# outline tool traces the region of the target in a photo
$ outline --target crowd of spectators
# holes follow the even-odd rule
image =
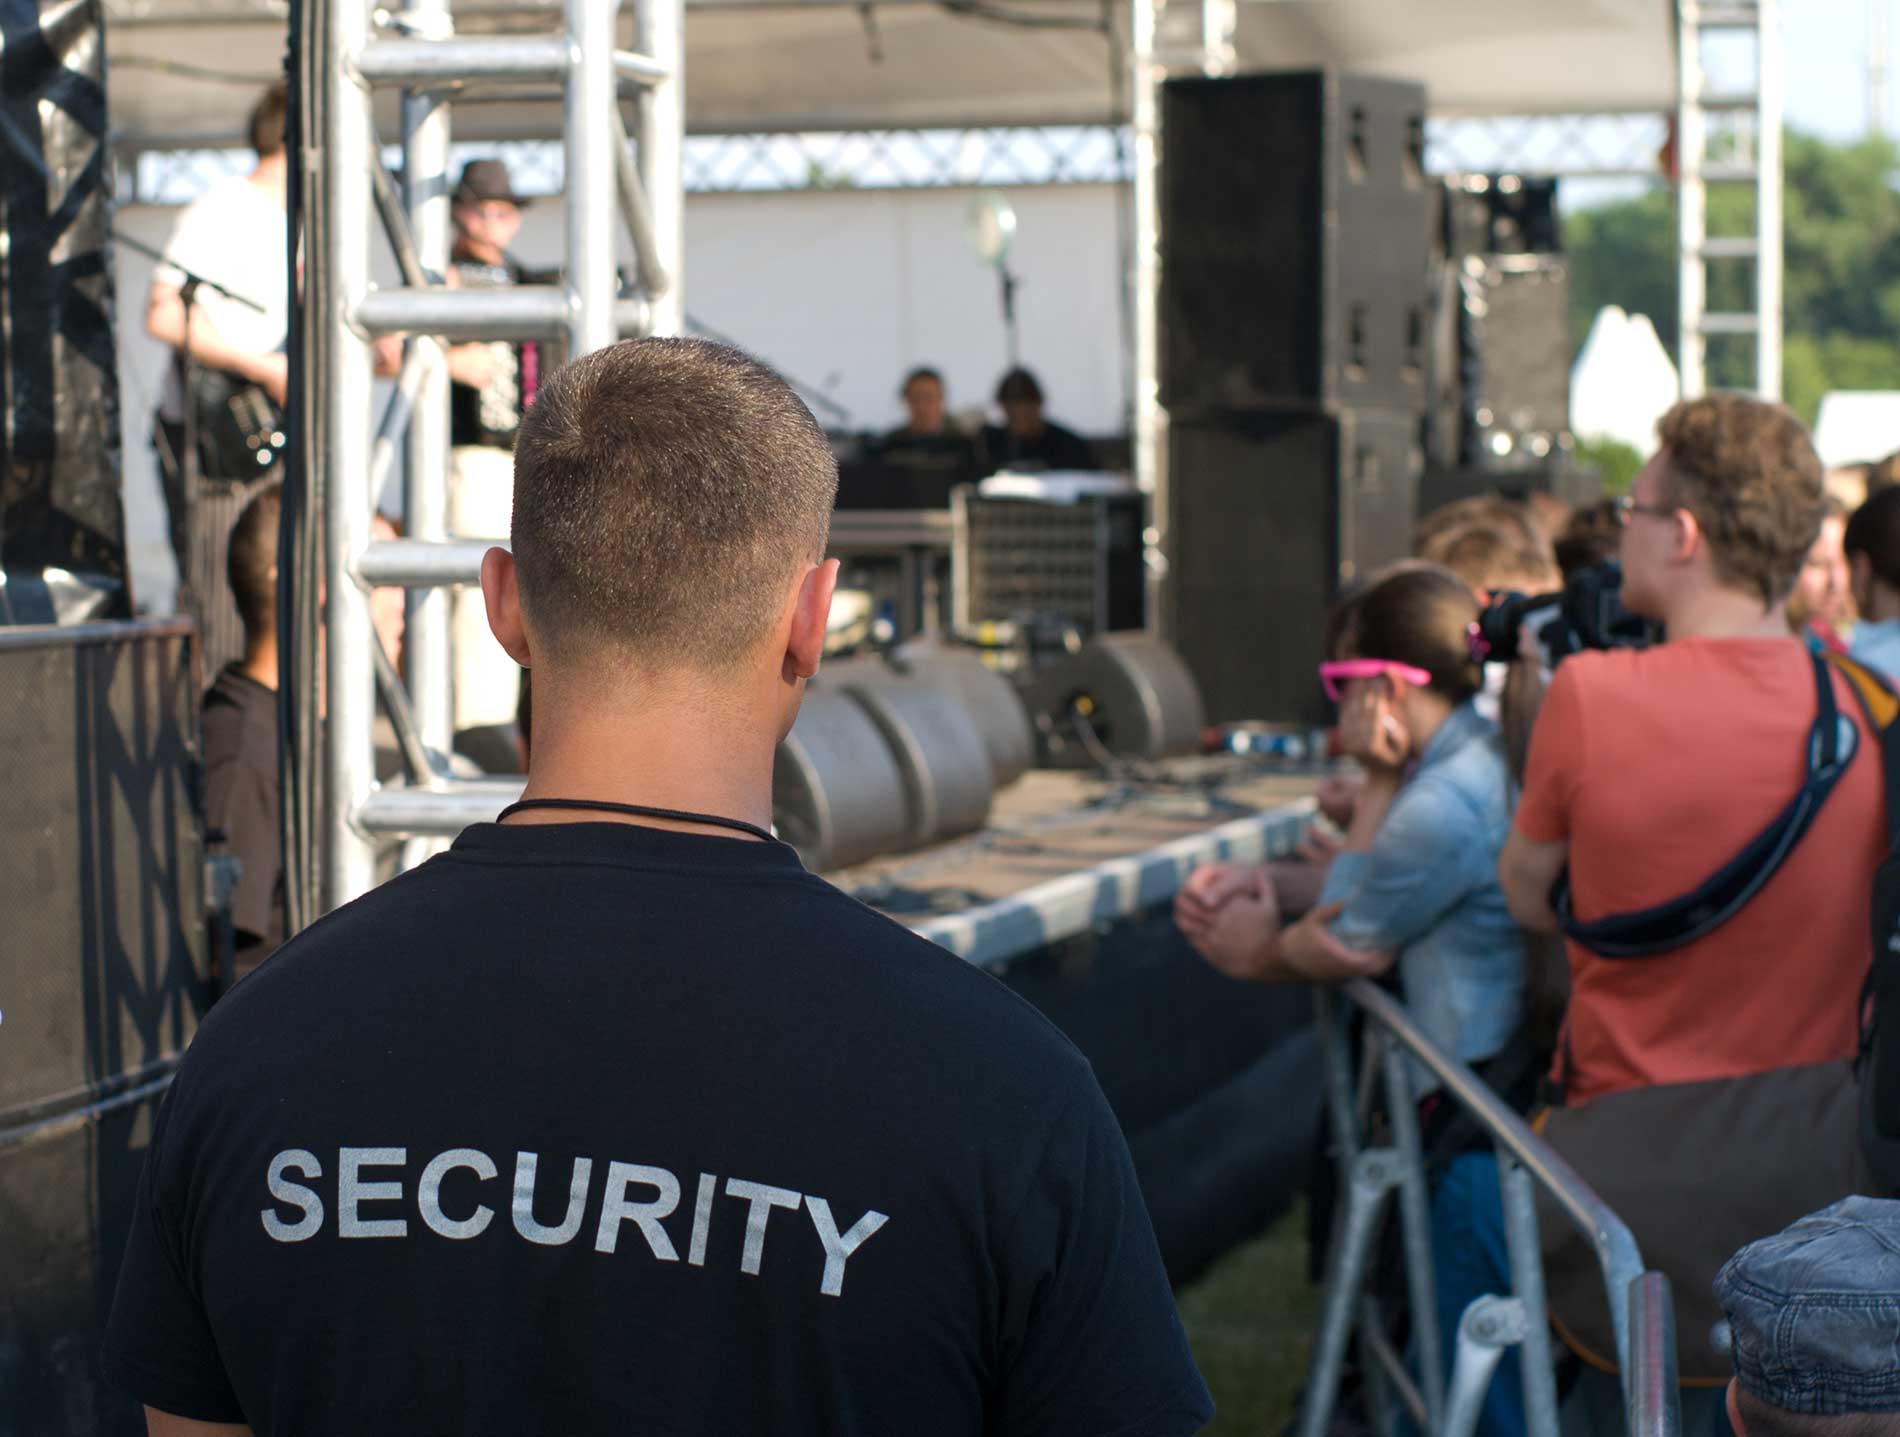
[[[1672,1278],[1687,1432],[1835,1430],[1799,1424],[1820,1415],[1886,1410],[1866,1392],[1833,1407],[1738,1341],[1734,1362],[1708,1339],[1740,1288],[1722,1264],[1747,1244],[1872,1185],[1860,1153],[1854,1062],[1862,1032],[1874,873],[1888,849],[1881,747],[1852,680],[1823,654],[1850,654],[1894,682],[1900,666],[1900,488],[1877,492],[1852,515],[1830,498],[1807,432],[1787,410],[1736,394],[1681,403],[1660,422],[1658,449],[1627,495],[1572,513],[1494,498],[1470,498],[1424,518],[1413,557],[1340,597],[1320,678],[1339,705],[1339,743],[1361,774],[1322,789],[1319,817],[1298,861],[1251,868],[1212,864],[1190,875],[1175,903],[1180,932],[1220,972],[1257,982],[1372,977],[1393,984],[1424,1031],[1518,1108],[1631,1227],[1646,1261]],[[1496,1166],[1488,1143],[1434,1142],[1446,1107],[1427,1079],[1419,1104],[1429,1163],[1439,1328],[1449,1335],[1472,1297],[1511,1290]],[[1553,654],[1526,631],[1514,664],[1491,663],[1473,619],[1500,591],[1552,592],[1586,569],[1653,627],[1653,643]],[[1594,1250],[1553,1207],[1541,1221],[1552,1320],[1576,1373],[1571,1396],[1581,1409],[1615,1394],[1615,1345]],[[1509,1358],[1488,1392],[1479,1430],[1493,1437],[1525,1431],[1522,1391]],[[1830,770],[1810,743],[1825,727],[1851,758]],[[1891,1216],[1854,1228],[1864,1248],[1892,1230]],[[1799,829],[1777,829],[1800,797],[1813,802]],[[1755,841],[1768,832],[1794,835],[1767,861]],[[1809,1284],[1850,1278],[1821,1266],[1802,1273]],[[1900,1381],[1873,1384],[1900,1406]],[[1741,1398],[1722,1400],[1733,1370]]]

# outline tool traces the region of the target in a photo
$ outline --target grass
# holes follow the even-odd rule
[[[1217,1405],[1216,1419],[1206,1430],[1207,1437],[1246,1433],[1250,1437],[1276,1433],[1294,1415],[1318,1314],[1318,1290],[1307,1281],[1304,1204],[1298,1204],[1264,1233],[1231,1252],[1194,1283],[1178,1292],[1179,1307],[1192,1350]]]

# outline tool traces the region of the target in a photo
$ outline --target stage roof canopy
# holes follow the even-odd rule
[[[1099,123],[1121,117],[1106,21],[1125,45],[1126,6],[1078,0],[880,0],[868,6],[823,0],[687,0],[687,128],[697,133]],[[1435,113],[1447,115],[1654,112],[1674,108],[1675,20],[1673,0],[1240,0],[1237,45],[1243,70],[1326,65],[1423,81]],[[134,145],[154,149],[230,143],[239,137],[255,88],[278,69],[285,47],[285,8],[268,0],[107,0],[110,101],[114,129]],[[547,100],[519,97],[460,105],[453,124],[464,139],[531,138],[559,133],[559,109]],[[559,24],[560,5],[543,0],[480,0],[453,8],[461,32],[544,32]],[[381,112],[382,134],[395,138],[392,103]]]

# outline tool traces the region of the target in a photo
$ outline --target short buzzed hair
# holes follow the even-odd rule
[[[247,503],[231,532],[227,548],[227,579],[248,640],[254,641],[274,628],[276,608],[276,570],[282,502],[282,484],[274,481],[258,491]]]
[[[548,378],[522,421],[516,445],[512,544],[524,613],[537,643],[557,657],[605,646],[646,662],[723,669],[753,650],[778,619],[787,581],[799,566],[823,559],[836,492],[837,466],[828,442],[807,408],[778,374],[734,348],[696,339],[654,338],[620,343],[585,355]]]

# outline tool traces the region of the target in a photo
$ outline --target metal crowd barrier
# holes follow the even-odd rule
[[[1506,1349],[1518,1347],[1530,1437],[1557,1437],[1560,1424],[1534,1194],[1537,1186],[1549,1193],[1594,1245],[1610,1303],[1630,1437],[1680,1437],[1673,1306],[1666,1277],[1644,1267],[1632,1233],[1583,1180],[1468,1068],[1436,1048],[1393,998],[1366,980],[1315,988],[1330,1120],[1340,1169],[1343,1200],[1327,1262],[1322,1317],[1298,1428],[1299,1437],[1324,1437],[1332,1418],[1349,1339],[1356,1325],[1374,1417],[1387,1432],[1400,1405],[1429,1437],[1467,1437],[1475,1430],[1482,1401]],[[1430,1071],[1444,1093],[1483,1126],[1497,1152],[1513,1292],[1474,1299],[1461,1319],[1448,1391],[1434,1296],[1428,1194],[1412,1078],[1414,1064]],[[1388,1339],[1376,1299],[1363,1290],[1387,1201],[1398,1194],[1417,1379]],[[1342,993],[1368,1020],[1363,1082],[1356,1082],[1340,1007]],[[1362,1139],[1375,1077],[1384,1071],[1390,1143],[1368,1147]]]

